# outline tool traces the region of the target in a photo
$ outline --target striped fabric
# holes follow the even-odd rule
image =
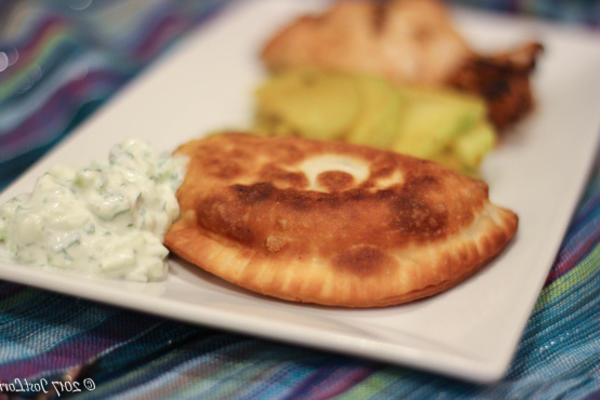
[[[169,47],[178,37],[211,16],[226,0],[180,0],[176,2],[161,0],[125,0],[121,1],[63,0],[38,2],[24,0],[20,1],[0,1],[0,189],[4,187],[21,172],[60,140],[88,115],[107,100],[130,79]]]
[[[82,390],[78,397],[102,399],[111,398],[139,399],[160,398],[322,399],[331,397],[369,399],[487,398],[492,399],[553,398],[600,399],[600,166],[595,168],[528,325],[506,378],[491,386],[478,386],[414,370],[282,344],[176,322],[0,281],[0,399],[3,385],[26,379],[30,382],[61,381],[68,375],[76,379]],[[151,61],[170,47],[178,36],[214,14],[223,0],[170,2],[163,0],[60,0],[40,2],[0,0],[0,188],[46,151]],[[592,10],[584,21],[596,16],[591,25],[599,23],[597,1],[576,1]],[[570,2],[502,2],[511,10],[521,9],[516,4],[542,4],[566,6]],[[85,377],[94,379],[94,391],[84,389]],[[40,391],[20,392],[21,397],[34,397]],[[499,5],[499,1],[484,4]]]
[[[583,24],[596,29],[600,29],[600,1],[596,0],[451,0],[455,3],[463,5],[508,13],[515,13],[544,18],[565,23],[578,24]]]

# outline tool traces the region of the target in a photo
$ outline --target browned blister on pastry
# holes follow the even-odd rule
[[[515,233],[518,223],[515,213],[489,203],[487,184],[459,175],[433,163],[395,153],[339,142],[323,142],[291,137],[268,138],[232,133],[192,141],[180,147],[176,152],[190,157],[186,178],[177,193],[181,208],[181,218],[169,230],[165,239],[166,245],[177,255],[230,282],[256,292],[288,300],[348,307],[368,307],[393,305],[432,295],[451,287],[475,272],[503,248]]]
[[[321,14],[300,17],[282,29],[267,42],[261,54],[262,60],[270,69],[313,67],[349,72],[378,74],[395,82],[423,85],[441,85],[454,87],[483,96],[488,103],[492,122],[498,127],[502,128],[517,120],[531,109],[533,103],[529,79],[534,67],[536,58],[542,47],[537,43],[528,43],[512,51],[490,56],[481,55],[474,51],[455,29],[442,3],[436,0],[392,0],[381,2],[361,0],[337,1],[329,10]]]

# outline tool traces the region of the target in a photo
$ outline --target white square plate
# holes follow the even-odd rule
[[[178,260],[172,258],[170,275],[165,282],[144,284],[92,279],[4,262],[0,264],[0,278],[168,317],[250,334],[417,367],[480,382],[498,380],[507,369],[523,329],[554,258],[596,152],[600,120],[600,40],[588,33],[532,22],[455,10],[458,27],[478,48],[490,51],[534,36],[547,47],[535,75],[535,90],[539,101],[537,110],[513,131],[506,134],[500,146],[485,160],[481,173],[491,187],[490,198],[498,204],[515,210],[520,216],[520,231],[507,250],[479,273],[453,289],[432,298],[403,306],[366,310],[343,310],[287,303],[255,295],[236,288]],[[1,203],[20,192],[31,191],[36,178],[58,161],[80,166],[106,156],[111,145],[129,136],[149,139],[156,147],[170,151],[182,142],[215,129],[246,126],[251,119],[252,91],[264,74],[257,57],[260,46],[275,29],[298,13],[325,8],[326,2],[319,0],[255,0],[235,3],[180,44],[173,54],[160,60],[2,194]]]

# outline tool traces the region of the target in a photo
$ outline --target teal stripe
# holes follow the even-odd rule
[[[230,353],[235,353],[240,344],[239,338],[226,335],[219,335],[209,332],[209,336],[197,342],[184,342],[177,348],[146,363],[142,366],[137,365],[133,368],[123,371],[108,382],[104,383],[99,390],[85,394],[84,398],[105,398],[116,395],[133,398],[146,392],[146,385],[152,385],[153,381],[162,382],[169,387],[172,382],[176,386],[180,383],[174,383],[171,379],[172,370],[194,358],[199,357],[207,360],[210,373],[210,367],[217,368],[217,363],[210,364],[211,359],[218,349],[217,356],[222,359],[231,359]]]
[[[208,396],[214,399],[226,399],[234,397],[245,398],[252,388],[253,384],[262,386],[265,382],[260,380],[261,376],[264,378],[270,374],[266,371],[276,367],[281,360],[277,358],[278,348],[265,348],[259,345],[254,348],[257,342],[243,343],[245,349],[252,353],[243,352],[237,355],[238,360],[234,362],[221,374],[200,380],[188,381],[181,387],[171,393],[175,398],[194,398],[194,396],[208,398]],[[185,376],[191,372],[193,377],[203,373],[204,363],[200,364],[192,359],[185,371]]]
[[[576,338],[581,338],[585,341],[589,338],[582,333],[598,324],[597,323],[598,314],[597,309],[599,305],[598,290],[592,279],[600,279],[600,273],[597,269],[595,274],[590,277],[590,281],[582,282],[562,297],[560,302],[555,302],[548,305],[531,317],[519,349],[518,355],[512,367],[509,377],[516,377],[533,373],[546,361],[544,356],[568,350],[566,345]]]
[[[0,359],[2,364],[21,359],[27,359],[46,352],[60,343],[84,330],[92,329],[118,310],[110,308],[90,308],[89,303],[82,303],[75,299],[70,299],[70,307],[65,307],[65,297],[34,289],[27,289],[12,297],[9,306],[5,308],[5,302],[2,303],[2,310],[0,314]],[[47,334],[49,329],[52,329],[52,335]]]

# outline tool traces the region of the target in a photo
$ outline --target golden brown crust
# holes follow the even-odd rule
[[[501,250],[516,231],[517,219],[514,213],[492,205],[487,198],[487,187],[482,181],[470,179],[448,171],[435,164],[402,155],[339,142],[320,142],[297,138],[263,138],[240,134],[226,134],[186,143],[177,151],[190,157],[187,174],[178,194],[182,217],[168,232],[165,239],[167,246],[181,257],[230,282],[260,293],[290,300],[351,307],[365,307],[391,305],[434,294],[457,283],[472,273]]]
[[[441,2],[436,0],[392,0],[381,2],[358,0],[337,1],[331,8],[320,15],[300,17],[274,35],[263,48],[260,58],[271,69],[314,67],[347,72],[378,74],[395,82],[422,85],[447,85],[482,96],[488,103],[490,120],[499,128],[503,128],[522,117],[531,109],[533,102],[529,79],[541,48],[539,43],[528,43],[513,51],[487,56],[476,54],[454,28],[447,12]]]

